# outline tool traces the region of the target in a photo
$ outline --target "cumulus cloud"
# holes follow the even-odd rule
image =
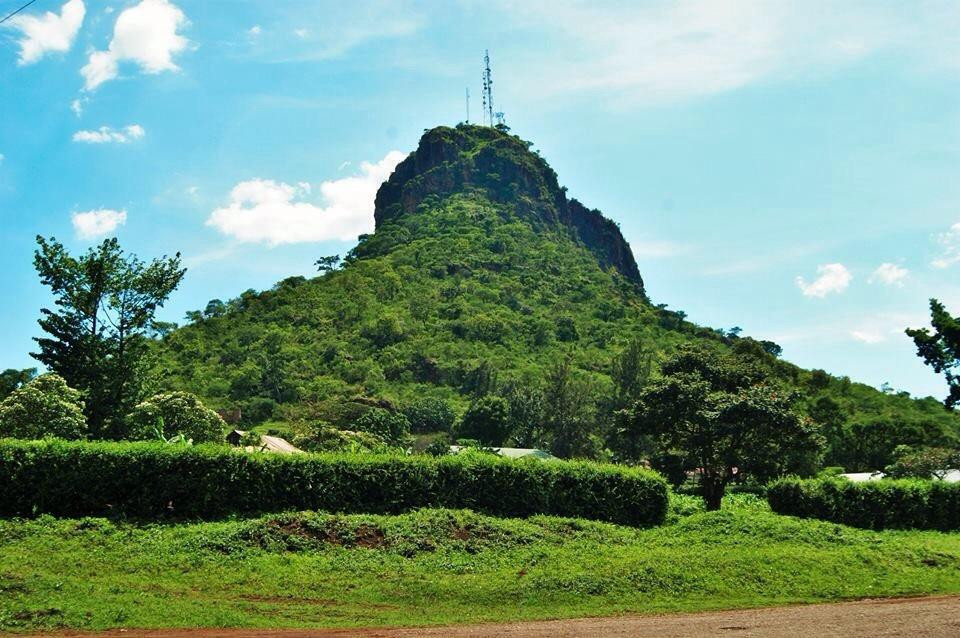
[[[117,16],[112,37],[107,50],[91,52],[87,63],[81,70],[86,90],[93,90],[102,84],[117,77],[120,63],[126,61],[136,63],[142,72],[152,74],[168,71],[178,71],[179,67],[173,61],[173,56],[187,48],[188,40],[176,32],[189,23],[180,8],[166,0],[142,0],[139,4],[124,10]]]
[[[83,0],[69,0],[60,7],[60,14],[49,11],[41,15],[16,15],[7,22],[9,26],[20,31],[22,36],[18,41],[20,48],[18,63],[24,66],[38,61],[48,52],[65,52],[70,49],[83,22],[86,10]]]
[[[96,130],[81,130],[74,133],[72,137],[74,142],[91,143],[95,144],[112,143],[118,143],[123,144],[140,139],[145,136],[145,131],[140,125],[132,124],[118,130],[103,126]]]
[[[817,270],[818,278],[808,284],[802,276],[796,277],[796,283],[805,296],[822,298],[831,293],[840,293],[846,289],[852,279],[852,273],[842,264],[834,263],[819,266]]]
[[[324,205],[318,205],[304,200],[311,192],[309,185],[303,182],[293,185],[272,180],[256,179],[240,182],[231,191],[229,205],[214,210],[207,221],[208,225],[242,242],[264,242],[272,246],[287,243],[313,242],[336,239],[347,241],[374,229],[373,209],[376,191],[406,154],[397,151],[392,151],[377,163],[361,162],[359,175],[323,182],[319,189]]]
[[[118,227],[125,224],[128,215],[125,210],[100,209],[82,212],[72,213],[72,224],[77,237],[81,239],[93,239],[113,233]]]
[[[937,242],[941,247],[942,252],[940,256],[933,260],[932,265],[937,268],[944,269],[960,261],[960,221],[951,226],[947,232],[940,234],[937,238]]]
[[[260,35],[262,31],[262,29],[260,25],[255,25],[249,29],[248,33],[251,37],[255,37]]]
[[[878,283],[891,286],[903,287],[904,281],[910,272],[907,269],[891,263],[884,263],[875,269],[868,280],[869,284]]]

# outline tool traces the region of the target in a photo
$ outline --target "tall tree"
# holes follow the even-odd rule
[[[800,416],[793,408],[797,396],[764,383],[763,370],[751,361],[685,347],[661,366],[662,377],[645,389],[626,421],[635,436],[652,436],[660,451],[676,454],[682,459],[684,469],[698,471],[703,497],[708,510],[719,509],[726,485],[741,473],[753,473],[763,478],[793,469],[791,465],[818,451],[822,443],[813,422]]]
[[[960,318],[951,316],[937,299],[930,299],[932,334],[928,328],[906,329],[906,334],[913,339],[919,356],[938,373],[944,375],[949,387],[949,393],[945,401],[946,407],[953,409],[960,401],[960,375],[957,371],[960,366]]]
[[[65,379],[68,385],[83,392],[91,436],[95,438],[123,438],[123,417],[146,395],[148,338],[155,313],[180,283],[185,273],[181,266],[179,254],[144,263],[135,256],[123,252],[115,238],[108,239],[79,257],[71,256],[60,242],[38,236],[34,264],[42,283],[50,288],[55,300],[55,309],[42,308],[39,324],[47,336],[36,339],[41,352],[31,355]]]
[[[16,390],[32,380],[36,376],[37,368],[29,368],[27,369],[7,369],[0,373],[0,401]]]
[[[543,396],[544,428],[549,439],[551,452],[561,458],[593,456],[593,447],[591,437],[596,401],[590,386],[585,380],[575,377],[571,360],[568,356],[557,360],[547,373]]]

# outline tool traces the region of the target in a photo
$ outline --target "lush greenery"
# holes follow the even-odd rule
[[[38,247],[33,261],[42,283],[50,289],[55,300],[55,309],[42,309],[39,323],[46,336],[36,339],[40,352],[32,355],[82,393],[89,429],[94,438],[127,438],[125,417],[134,406],[146,397],[149,389],[148,340],[156,311],[179,284],[185,272],[180,266],[180,257],[156,259],[146,264],[132,255],[124,254],[115,238],[110,238],[78,257],[70,255],[63,245],[52,238],[37,237]]]
[[[0,400],[4,399],[15,390],[27,383],[35,377],[37,372],[36,368],[30,368],[26,369],[6,369],[0,373]]]
[[[148,440],[159,436],[166,439],[180,435],[193,443],[222,442],[226,425],[221,417],[215,412],[204,406],[195,395],[183,392],[172,392],[159,394],[137,405],[127,417],[127,429],[129,438],[134,439]]]
[[[960,530],[960,483],[948,483],[937,480],[898,480],[888,479],[856,483],[842,478],[802,480],[795,478],[783,478],[768,486],[767,493],[772,510],[781,514],[823,519],[854,526],[874,529],[901,528]]]
[[[197,393],[210,407],[240,411],[247,425],[270,419],[355,431],[362,412],[377,408],[404,414],[413,432],[445,431],[487,394],[507,400],[506,423],[497,423],[496,443],[546,449],[559,456],[630,460],[645,441],[618,437],[616,413],[632,405],[642,389],[660,377],[659,366],[683,344],[752,358],[768,384],[798,391],[796,409],[820,425],[825,442],[823,463],[852,471],[881,469],[893,462],[898,445],[956,447],[960,441],[960,420],[934,399],[915,400],[905,393],[879,390],[816,370],[808,372],[779,359],[779,346],[742,336],[739,329],[717,330],[696,326],[681,312],[650,304],[637,281],[608,266],[567,225],[543,222],[560,215],[561,192],[545,163],[517,138],[477,126],[428,132],[435,142],[466,136],[465,150],[451,153],[437,170],[411,177],[406,187],[419,203],[413,211],[379,215],[377,232],[362,239],[341,264],[332,258],[320,261],[321,275],[313,279],[292,276],[265,292],[249,291],[191,314],[189,323],[155,343],[162,386]],[[455,188],[436,177],[470,174],[471,184]],[[424,400],[433,401],[434,416],[416,407]],[[479,161],[496,145],[495,161]],[[524,189],[535,183],[539,194]]]
[[[671,463],[683,470],[698,473],[704,499],[708,509],[719,509],[727,484],[745,476],[765,482],[771,477],[794,471],[811,472],[816,468],[821,441],[815,425],[795,412],[796,395],[792,392],[769,384],[763,370],[749,358],[719,355],[692,348],[683,348],[662,366],[662,377],[642,391],[631,412],[622,415],[620,420],[624,425],[618,434],[629,442],[651,441],[647,446],[633,444],[643,456],[657,460],[672,457]]]
[[[47,437],[54,437],[64,439],[81,439],[87,435],[87,425],[83,410],[84,406],[80,392],[68,386],[62,378],[54,374],[45,374],[30,381],[12,391],[0,404],[0,437],[10,437],[24,439],[39,439]]]
[[[398,516],[292,513],[238,521],[140,526],[97,519],[0,520],[0,630],[103,629],[113,627],[247,627],[417,625],[711,609],[960,591],[960,535],[934,532],[860,530],[825,522],[777,516],[752,501],[727,498],[722,511],[702,513],[699,499],[675,497],[673,524],[642,530],[580,520],[537,516],[527,519],[499,519],[464,511],[424,510]]]
[[[207,518],[230,514],[312,509],[341,512],[397,513],[420,507],[464,507],[500,516],[564,515],[636,525],[660,524],[666,514],[667,483],[655,473],[639,469],[582,462],[513,461],[482,453],[439,457],[359,454],[355,455],[296,455],[250,454],[216,446],[168,446],[145,443],[72,443],[56,441],[30,442],[7,440],[0,442],[0,517],[46,513],[68,516],[115,514],[144,518]]]

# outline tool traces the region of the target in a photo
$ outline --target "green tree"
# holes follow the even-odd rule
[[[634,337],[628,344],[613,360],[611,367],[611,379],[613,383],[614,393],[612,399],[614,411],[623,409],[635,403],[643,389],[649,381],[653,366],[653,354],[645,348],[642,340]]]
[[[7,369],[0,373],[0,400],[4,399],[14,391],[32,380],[36,375],[36,368],[29,368],[27,369]]]
[[[127,416],[127,428],[130,438],[146,440],[155,438],[157,428],[162,428],[160,433],[166,439],[179,435],[196,443],[222,442],[227,426],[221,417],[214,411],[208,408],[194,395],[184,392],[171,392],[156,395],[138,404]]]
[[[353,423],[353,427],[356,431],[369,433],[378,437],[389,445],[396,446],[407,444],[410,432],[410,424],[406,417],[401,413],[379,408],[372,408],[367,410]]]
[[[944,404],[951,409],[960,403],[960,375],[956,372],[960,364],[960,319],[949,314],[942,303],[935,299],[930,299],[932,333],[926,328],[906,330],[906,334],[913,339],[920,357],[939,374],[943,374],[949,386],[949,393]]]
[[[540,448],[545,446],[543,391],[540,383],[537,379],[525,378],[518,381],[509,382],[502,390],[502,396],[507,400],[509,413],[509,428],[519,447],[530,448]]]
[[[80,392],[68,386],[62,377],[55,374],[46,374],[38,377],[15,390],[0,403],[0,437],[31,439],[50,437],[66,439],[77,439],[86,438],[87,426],[83,411],[83,403]]]
[[[511,434],[509,412],[509,405],[506,399],[492,395],[487,395],[476,400],[470,405],[457,429],[457,437],[463,439],[473,439],[486,446],[497,447],[504,445]]]
[[[43,308],[39,324],[47,336],[36,339],[40,352],[32,355],[82,393],[91,434],[95,438],[124,438],[123,417],[146,395],[148,376],[148,336],[156,311],[178,286],[186,271],[180,267],[180,256],[157,259],[146,264],[132,255],[124,254],[115,238],[108,239],[79,257],[71,256],[60,242],[38,236],[34,264],[43,284],[51,289],[57,306],[53,309]]]
[[[449,403],[442,399],[430,397],[424,397],[409,404],[402,409],[410,424],[411,431],[417,433],[449,432],[452,428],[456,418],[455,414]]]
[[[544,427],[549,438],[551,452],[560,458],[583,457],[590,457],[594,455],[594,448],[591,436],[596,403],[591,387],[585,380],[575,377],[570,357],[566,356],[558,359],[547,371],[543,400],[544,410]]]
[[[794,409],[796,395],[765,384],[762,370],[754,362],[691,348],[684,348],[662,365],[662,378],[652,384],[643,392],[627,422],[636,436],[653,436],[660,451],[680,453],[685,469],[699,471],[703,498],[708,510],[718,510],[727,484],[742,473],[752,472],[766,476],[789,469],[787,465],[791,459],[803,453],[816,452],[821,443],[815,424],[799,415]]]
[[[331,256],[324,256],[319,258],[315,263],[319,272],[329,272],[336,269],[341,260],[340,255],[333,255]]]
[[[904,445],[897,448],[894,453],[896,461],[885,468],[885,473],[892,478],[916,478],[927,479],[934,478],[942,480],[949,471],[960,467],[960,449],[931,447],[924,447],[917,449]]]

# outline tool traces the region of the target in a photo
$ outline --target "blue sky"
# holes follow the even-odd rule
[[[928,297],[960,309],[960,73],[960,6],[955,2],[792,2],[769,0],[682,2],[308,2],[39,0],[0,28],[0,267],[5,275],[0,304],[0,368],[34,365],[29,357],[39,309],[49,301],[30,265],[35,234],[54,235],[79,252],[110,233],[143,258],[181,251],[190,272],[161,315],[179,321],[184,312],[296,274],[310,275],[315,257],[348,251],[356,234],[372,228],[372,193],[403,154],[413,149],[423,129],[464,119],[464,88],[471,88],[474,120],[478,114],[483,49],[492,51],[495,103],[517,135],[533,141],[574,196],[619,222],[637,257],[651,297],[705,325],[743,328],[744,333],[782,343],[787,359],[875,385],[886,382],[919,395],[943,396],[946,385],[918,360],[901,329],[926,323]],[[22,1],[0,0],[0,13],[12,12]]]

